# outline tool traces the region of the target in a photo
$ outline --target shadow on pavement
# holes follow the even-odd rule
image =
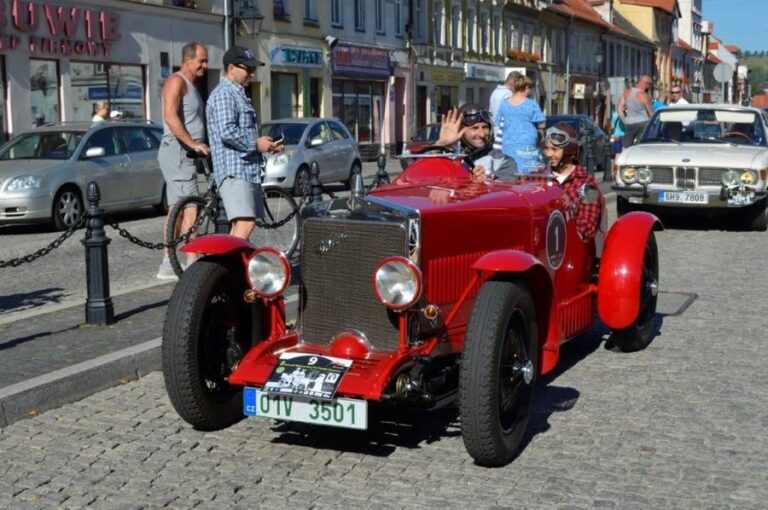
[[[61,302],[66,295],[63,288],[56,287],[33,291],[26,293],[21,293],[4,296],[0,296],[0,311],[7,311],[11,310],[16,311],[26,310],[40,307],[48,304]]]

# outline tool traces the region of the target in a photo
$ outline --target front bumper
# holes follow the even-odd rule
[[[768,192],[751,190],[730,190],[726,187],[722,187],[718,190],[709,189],[703,190],[682,190],[674,188],[662,189],[633,186],[626,186],[612,185],[611,188],[622,198],[633,204],[663,207],[715,208],[719,209],[740,208],[748,207],[766,198]],[[660,198],[662,194],[668,192],[680,193],[685,192],[700,193],[707,196],[707,203],[690,203],[665,201]]]
[[[34,196],[24,195],[0,195],[0,224],[21,223],[36,223],[48,221],[51,217],[52,205],[52,197],[47,194]]]

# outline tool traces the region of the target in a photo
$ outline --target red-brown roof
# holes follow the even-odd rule
[[[582,20],[587,21],[606,28],[613,28],[612,25],[608,24],[596,10],[582,0],[561,0],[560,2],[551,4],[549,8],[551,9]]]
[[[686,51],[693,51],[693,49],[687,42],[680,38],[678,38],[677,42],[677,46],[681,48]]]
[[[713,63],[718,64],[722,62],[723,61],[716,56],[712,54],[708,54],[707,57],[707,61]]]
[[[732,53],[736,53],[740,52],[740,48],[737,46],[733,44],[729,44],[725,45],[725,47],[728,51]]]
[[[656,8],[660,9],[672,15],[679,11],[677,4],[677,0],[620,0],[621,3],[625,4],[642,6]]]
[[[714,50],[718,49],[719,45],[719,42],[717,41],[711,41],[709,44],[709,48],[710,50]]]

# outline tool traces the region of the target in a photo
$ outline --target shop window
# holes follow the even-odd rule
[[[144,85],[143,70],[142,66],[120,65],[106,65],[101,63],[83,62],[71,62],[71,69],[73,116],[73,120],[88,121],[94,116],[94,104],[98,101],[108,101],[112,112],[119,111],[123,118],[145,118]]]
[[[271,77],[271,120],[277,119],[298,117],[299,107],[298,102],[297,75],[286,73],[273,73]]]
[[[60,118],[59,87],[57,61],[37,60],[30,60],[30,76],[31,108],[32,124],[38,126],[51,122],[58,122]]]
[[[378,122],[379,124],[383,114],[383,100],[384,84],[380,82],[369,82],[349,80],[338,80],[333,83],[333,116],[341,119],[355,139],[359,142],[374,142],[380,136]]]
[[[6,106],[6,84],[5,63],[4,58],[0,57],[0,143],[6,142],[8,138],[7,129]]]

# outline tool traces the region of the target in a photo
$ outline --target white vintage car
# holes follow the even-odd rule
[[[617,155],[613,188],[617,193],[617,208],[619,214],[646,207],[686,209],[719,209],[753,230],[765,231],[768,227],[768,214],[766,192],[768,181],[768,118],[760,109],[730,105],[714,105],[692,104],[661,109],[654,114],[636,144]]]

